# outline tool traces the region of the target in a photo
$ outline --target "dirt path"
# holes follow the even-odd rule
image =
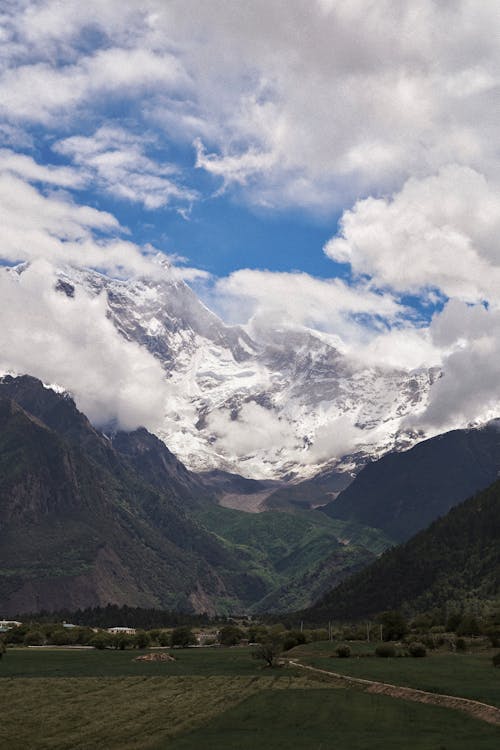
[[[429,692],[409,687],[399,686],[367,679],[353,677],[303,664],[295,660],[290,660],[291,665],[317,673],[327,675],[344,683],[362,688],[366,692],[390,696],[391,697],[440,706],[463,711],[476,718],[491,724],[500,726],[500,708],[470,699]]]

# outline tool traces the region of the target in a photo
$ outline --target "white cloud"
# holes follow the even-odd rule
[[[410,427],[423,427],[428,430],[439,431],[461,427],[470,423],[479,423],[498,417],[500,413],[500,312],[480,305],[471,306],[459,301],[450,301],[442,313],[436,316],[430,328],[431,339],[443,352],[443,375],[431,389],[429,406],[420,417],[406,420]]]
[[[146,156],[144,152],[148,144],[148,138],[133,135],[122,128],[114,126],[102,126],[91,136],[72,136],[56,143],[54,147],[55,151],[70,157],[75,164],[82,168],[94,185],[118,198],[141,203],[147,209],[157,209],[170,203],[183,202],[192,202],[196,197],[196,193],[178,184],[178,170],[171,165],[154,161]]]
[[[500,186],[487,180],[484,176],[469,168],[453,165],[442,169],[438,175],[421,179],[412,178],[390,199],[369,198],[358,202],[352,209],[345,212],[340,221],[340,233],[326,244],[325,253],[335,260],[350,263],[356,273],[370,275],[375,284],[406,292],[424,293],[433,287],[448,296],[475,302],[488,299],[496,303],[500,281],[500,246],[498,239],[500,232]]]
[[[281,420],[278,415],[254,402],[250,402],[242,405],[236,418],[232,419],[227,410],[212,411],[207,418],[207,429],[215,436],[217,447],[226,455],[232,457],[270,450],[275,451],[277,446],[284,448],[292,446],[294,442],[294,437],[289,425],[285,420]]]
[[[3,160],[0,154],[0,223],[2,227],[2,235],[0,241],[0,258],[9,263],[43,258],[54,264],[95,267],[116,276],[144,275],[149,276],[164,273],[164,266],[150,261],[158,252],[150,246],[142,248],[132,242],[120,238],[128,232],[111,213],[75,203],[68,194],[60,190],[46,194],[20,177],[15,172],[33,180],[61,184],[79,181],[79,176],[67,168],[42,167],[28,157],[7,154]]]
[[[313,277],[305,273],[284,273],[243,269],[217,281],[214,291],[210,300],[224,318],[234,323],[250,323],[251,330],[259,337],[265,336],[265,330],[274,327],[308,327],[336,335],[338,346],[360,344],[363,338],[373,336],[373,330],[385,329],[410,312],[388,293],[381,295],[362,285],[353,288],[339,279],[326,280]]]
[[[139,0],[78,3],[47,0],[27,3],[6,18],[4,68],[0,89],[5,111],[15,118],[55,123],[55,115],[69,119],[100,107],[103,97],[136,98],[135,118],[153,117],[186,142],[200,138],[198,165],[220,178],[224,185],[234,185],[248,201],[272,207],[295,205],[327,211],[361,195],[391,191],[400,187],[409,175],[431,175],[448,163],[466,164],[489,177],[500,170],[495,146],[500,95],[500,51],[492,31],[500,26],[500,9],[496,0],[459,0],[453,4],[423,0],[416,5],[387,0],[369,4],[355,0],[311,3],[307,0],[255,0],[251,3],[203,2],[196,0]]]
[[[124,429],[133,429],[141,425],[154,429],[161,423],[167,391],[164,374],[158,361],[143,348],[122,338],[106,315],[107,309],[105,297],[88,297],[78,289],[73,299],[55,290],[56,275],[52,266],[44,261],[35,261],[21,274],[5,270],[0,275],[0,297],[2,301],[2,324],[0,328],[0,369],[12,371],[19,374],[28,373],[50,383],[54,383],[70,391],[74,396],[78,407],[98,426],[112,422]]]
[[[229,319],[248,322],[261,331],[268,325],[310,326],[337,337],[338,344],[365,361],[410,367],[441,363],[446,376],[434,386],[427,419],[433,425],[459,422],[494,410],[499,354],[496,350],[500,280],[500,162],[497,149],[500,96],[500,49],[495,31],[500,25],[500,6],[495,0],[403,3],[397,0],[368,3],[358,0],[255,0],[250,3],[191,0],[97,1],[21,0],[0,16],[0,94],[4,116],[0,131],[13,147],[29,148],[25,127],[40,122],[73,166],[48,166],[7,150],[0,152],[1,257],[11,261],[45,257],[53,262],[95,266],[117,275],[157,273],[148,256],[155,253],[123,239],[127,232],[110,213],[77,204],[63,190],[88,185],[151,209],[188,203],[196,196],[170,164],[158,162],[146,138],[132,135],[160,128],[167,138],[193,149],[193,166],[210,174],[219,187],[252,204],[272,210],[293,207],[333,216],[343,208],[340,233],[325,246],[328,256],[351,265],[356,279],[349,285],[338,280],[322,281],[303,274],[280,274],[243,270],[217,282],[212,300]],[[398,294],[418,294],[424,303],[448,297],[476,304],[473,308],[450,303],[428,329],[399,302]],[[237,441],[253,440],[243,426],[258,425],[261,407],[246,405],[240,422],[227,428]],[[122,115],[122,128],[101,126],[114,107]],[[281,424],[272,418],[266,425],[269,434],[284,441]],[[200,276],[196,269],[184,269],[189,278]],[[336,436],[325,428],[325,444]],[[488,299],[490,311],[476,305]]]
[[[153,88],[160,87],[173,93],[181,87],[186,89],[190,81],[176,58],[167,52],[158,54],[146,49],[125,49],[113,47],[101,50],[72,62],[57,66],[45,61],[40,61],[7,68],[0,78],[0,95],[3,105],[4,116],[14,120],[38,122],[56,126],[55,116],[65,119],[75,117],[75,108],[87,100],[99,104],[99,97],[114,96],[121,98],[144,96]]]
[[[76,170],[69,167],[63,166],[40,165],[30,156],[23,154],[17,153],[9,149],[0,149],[0,173],[10,173],[29,181],[41,182],[47,184],[65,188],[77,188],[82,187],[85,183],[85,177]]]

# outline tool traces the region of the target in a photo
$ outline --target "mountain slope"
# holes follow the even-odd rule
[[[315,606],[303,613],[304,620],[316,621],[354,619],[371,616],[384,610],[402,608],[415,612],[450,604],[455,607],[469,598],[492,599],[500,595],[500,480],[488,488],[456,507],[403,545],[386,551],[378,560],[356,575],[346,580],[328,594]]]
[[[497,477],[500,470],[500,431],[495,423],[482,428],[466,430],[455,430],[425,441],[402,453],[392,453],[365,467],[348,487],[322,510],[331,517],[347,520],[382,529],[388,536],[397,541],[404,541],[472,494],[490,485]]]
[[[0,607],[5,612],[35,611],[40,608],[76,607],[111,603],[213,611],[221,600],[238,604],[267,593],[261,580],[253,580],[230,549],[186,515],[174,488],[166,493],[148,483],[92,428],[85,435],[86,418],[78,412],[69,398],[55,394],[33,378],[19,384],[23,392],[30,391],[40,413],[53,414],[56,403],[65,415],[64,430],[78,436],[77,446],[21,407],[0,389]],[[5,385],[11,393],[14,385],[10,379]]]

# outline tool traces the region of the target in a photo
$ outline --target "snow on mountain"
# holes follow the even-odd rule
[[[391,448],[410,445],[414,438],[400,433],[400,421],[410,412],[418,412],[425,407],[430,386],[439,374],[435,369],[408,371],[392,368],[368,367],[349,358],[339,350],[334,337],[307,329],[267,329],[251,336],[243,326],[227,326],[202,303],[190,287],[176,277],[127,281],[112,279],[93,271],[66,268],[59,273],[58,290],[71,297],[76,287],[82,287],[90,294],[106,294],[108,315],[117,329],[125,338],[146,347],[162,364],[168,383],[169,394],[159,435],[173,452],[189,467],[195,470],[218,468],[257,478],[295,478],[311,476],[328,466],[347,470],[353,466],[352,454],[356,453],[358,461],[369,455],[380,455]]]

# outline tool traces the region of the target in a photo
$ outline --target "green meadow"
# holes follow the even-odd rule
[[[484,650],[473,653],[454,653],[438,651],[423,658],[377,658],[374,654],[375,644],[351,644],[352,656],[346,659],[335,658],[336,643],[318,642],[296,647],[290,654],[291,658],[297,658],[304,663],[343,674],[411,687],[433,692],[473,699],[500,707],[500,669],[493,668],[491,659],[496,651]]]
[[[341,687],[335,680],[289,667],[268,669],[252,658],[250,648],[175,649],[176,662],[142,663],[133,660],[143,652],[58,649],[10,649],[0,663],[0,687],[3,707],[0,728],[0,747],[15,750],[221,750],[248,750],[260,747],[264,750],[372,750],[398,748],[433,750],[496,750],[500,743],[500,730],[457,711],[412,703]],[[422,659],[375,660],[397,662],[400,670],[393,681],[404,684],[406,663],[422,662],[432,676],[448,661],[440,655]],[[309,647],[310,654],[302,653],[301,660],[328,661],[328,668],[352,667],[363,659],[331,659],[322,649]],[[493,687],[500,675],[490,666],[488,672]],[[466,674],[470,660],[464,654],[463,669]]]

